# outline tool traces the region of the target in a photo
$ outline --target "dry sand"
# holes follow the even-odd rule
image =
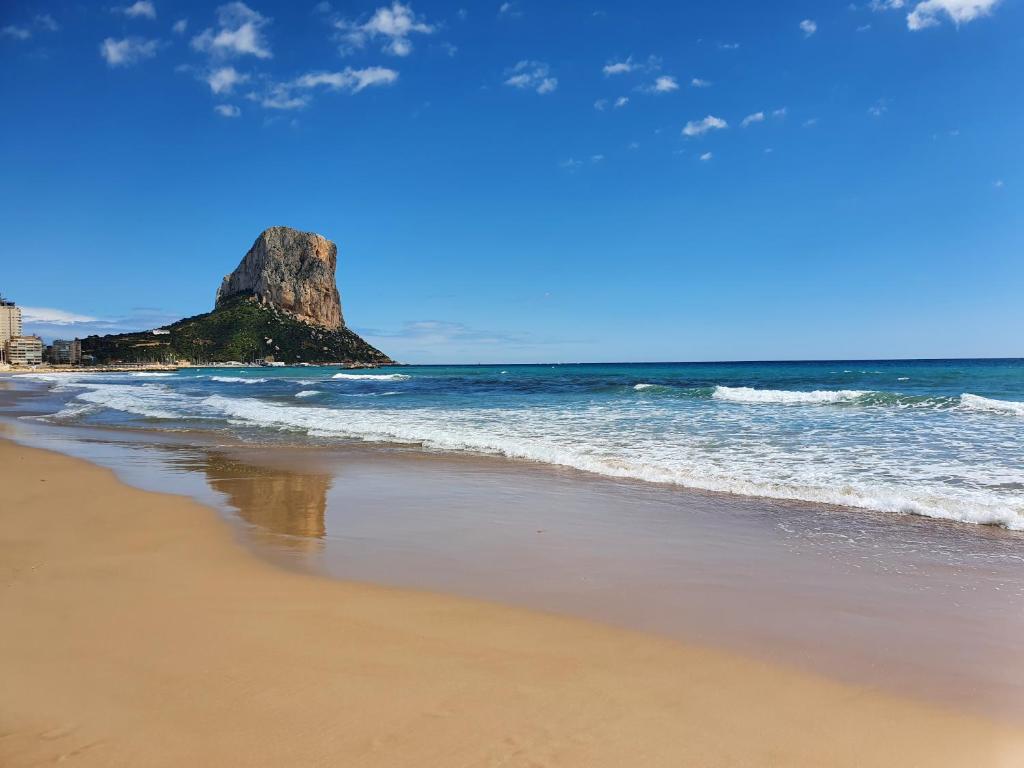
[[[342,583],[277,569],[243,550],[214,512],[188,500],[131,489],[92,464],[0,441],[0,766],[40,765],[64,759],[72,765],[417,766],[1024,766],[1024,732],[991,722],[718,652],[595,624],[445,596]]]

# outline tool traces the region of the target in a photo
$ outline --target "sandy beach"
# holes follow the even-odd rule
[[[942,765],[1013,766],[1024,762],[1024,733],[980,718],[807,675],[734,655],[572,619],[433,594],[333,581],[276,568],[244,550],[213,511],[183,498],[134,490],[86,462],[2,441],[0,445],[0,478],[6,494],[0,517],[3,632],[0,636],[0,762],[13,767],[65,760],[76,765],[535,765]]]

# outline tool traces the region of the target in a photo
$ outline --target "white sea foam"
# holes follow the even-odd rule
[[[322,392],[317,390],[302,390],[304,391],[297,392],[294,396],[297,398],[306,398],[311,397],[322,394]]]
[[[333,375],[331,379],[358,380],[385,381],[403,381],[408,380],[412,377],[402,374],[355,374],[339,373]]]
[[[666,447],[656,439],[627,447],[601,441],[615,415],[597,411],[575,414],[546,414],[542,420],[520,409],[489,410],[486,422],[457,410],[434,409],[396,410],[314,409],[281,405],[248,398],[238,399],[214,395],[205,399],[204,404],[234,422],[282,430],[294,430],[318,437],[418,444],[428,449],[488,453],[573,468],[613,477],[623,477],[726,493],[833,504],[1024,530],[1024,500],[1020,495],[1004,497],[967,487],[947,488],[938,480],[917,484],[893,481],[883,466],[862,476],[837,477],[833,472],[849,469],[849,461],[834,462],[826,451],[795,461],[787,446],[758,445],[757,453],[729,451],[712,457],[702,450],[678,445]],[[589,435],[573,434],[584,424],[595,428]],[[939,466],[933,474],[940,475],[948,470]]]
[[[203,397],[188,394],[188,380],[144,382],[120,375],[49,378],[54,388],[74,393],[66,418],[74,418],[72,407],[100,406],[150,418],[174,420],[213,419],[265,429],[294,431],[325,439],[353,439],[418,444],[433,450],[480,452],[557,465],[605,475],[738,494],[825,503],[1024,529],[1024,452],[1020,439],[1024,403],[991,399],[965,393],[960,397],[916,397],[848,390],[803,392],[722,387],[693,390],[694,397],[622,396],[622,389],[604,399],[517,404],[487,398],[477,407],[439,405],[435,398],[420,403],[407,391],[363,392],[337,385],[316,406],[303,404],[326,381],[311,379],[288,405],[257,398],[258,388],[223,387],[223,393]],[[715,407],[706,399],[713,391],[716,399],[760,403],[826,403],[862,398],[866,408]],[[383,396],[403,394],[398,408]],[[347,374],[391,381],[381,375]]]
[[[227,376],[215,376],[210,376],[210,380],[225,383],[255,384],[268,382],[268,379],[264,378],[251,378]]]
[[[713,393],[714,399],[742,403],[803,404],[826,404],[852,401],[871,393],[866,391],[856,390],[829,390],[797,391],[762,389],[757,389],[746,387],[738,387],[716,386]]]
[[[655,387],[655,384],[641,382],[634,385],[633,389],[637,391],[642,391],[650,389]]]
[[[963,393],[960,398],[960,405],[967,410],[985,411],[1009,414],[1020,416],[1024,416],[1024,402],[992,399],[968,393]]]
[[[897,380],[900,381],[905,381],[909,380],[909,377],[903,376],[905,377],[898,377]]]
[[[139,372],[133,372],[129,374],[133,377],[148,378],[158,378],[175,376],[175,374],[171,372],[162,372],[143,371]]]

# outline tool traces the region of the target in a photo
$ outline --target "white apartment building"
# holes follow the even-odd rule
[[[0,362],[10,362],[8,356],[8,347],[11,340],[22,335],[22,310],[13,303],[0,297]]]
[[[8,358],[9,363],[16,366],[25,365],[41,365],[44,346],[41,338],[36,336],[17,336],[7,342]]]

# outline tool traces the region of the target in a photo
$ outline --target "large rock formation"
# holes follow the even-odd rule
[[[217,293],[216,306],[237,295],[251,295],[264,304],[286,312],[300,320],[334,330],[344,326],[339,294],[335,280],[337,249],[334,243],[315,233],[301,232],[292,228],[277,226],[263,230],[235,270],[224,278]]]
[[[388,365],[394,362],[344,325],[335,277],[337,246],[321,236],[284,227],[272,227],[261,234],[234,272],[223,279],[213,311],[185,319],[153,331],[85,338],[82,344],[83,354],[91,355],[98,363],[190,362],[194,364],[234,361],[253,363],[269,359],[287,363],[340,363],[352,367]]]

